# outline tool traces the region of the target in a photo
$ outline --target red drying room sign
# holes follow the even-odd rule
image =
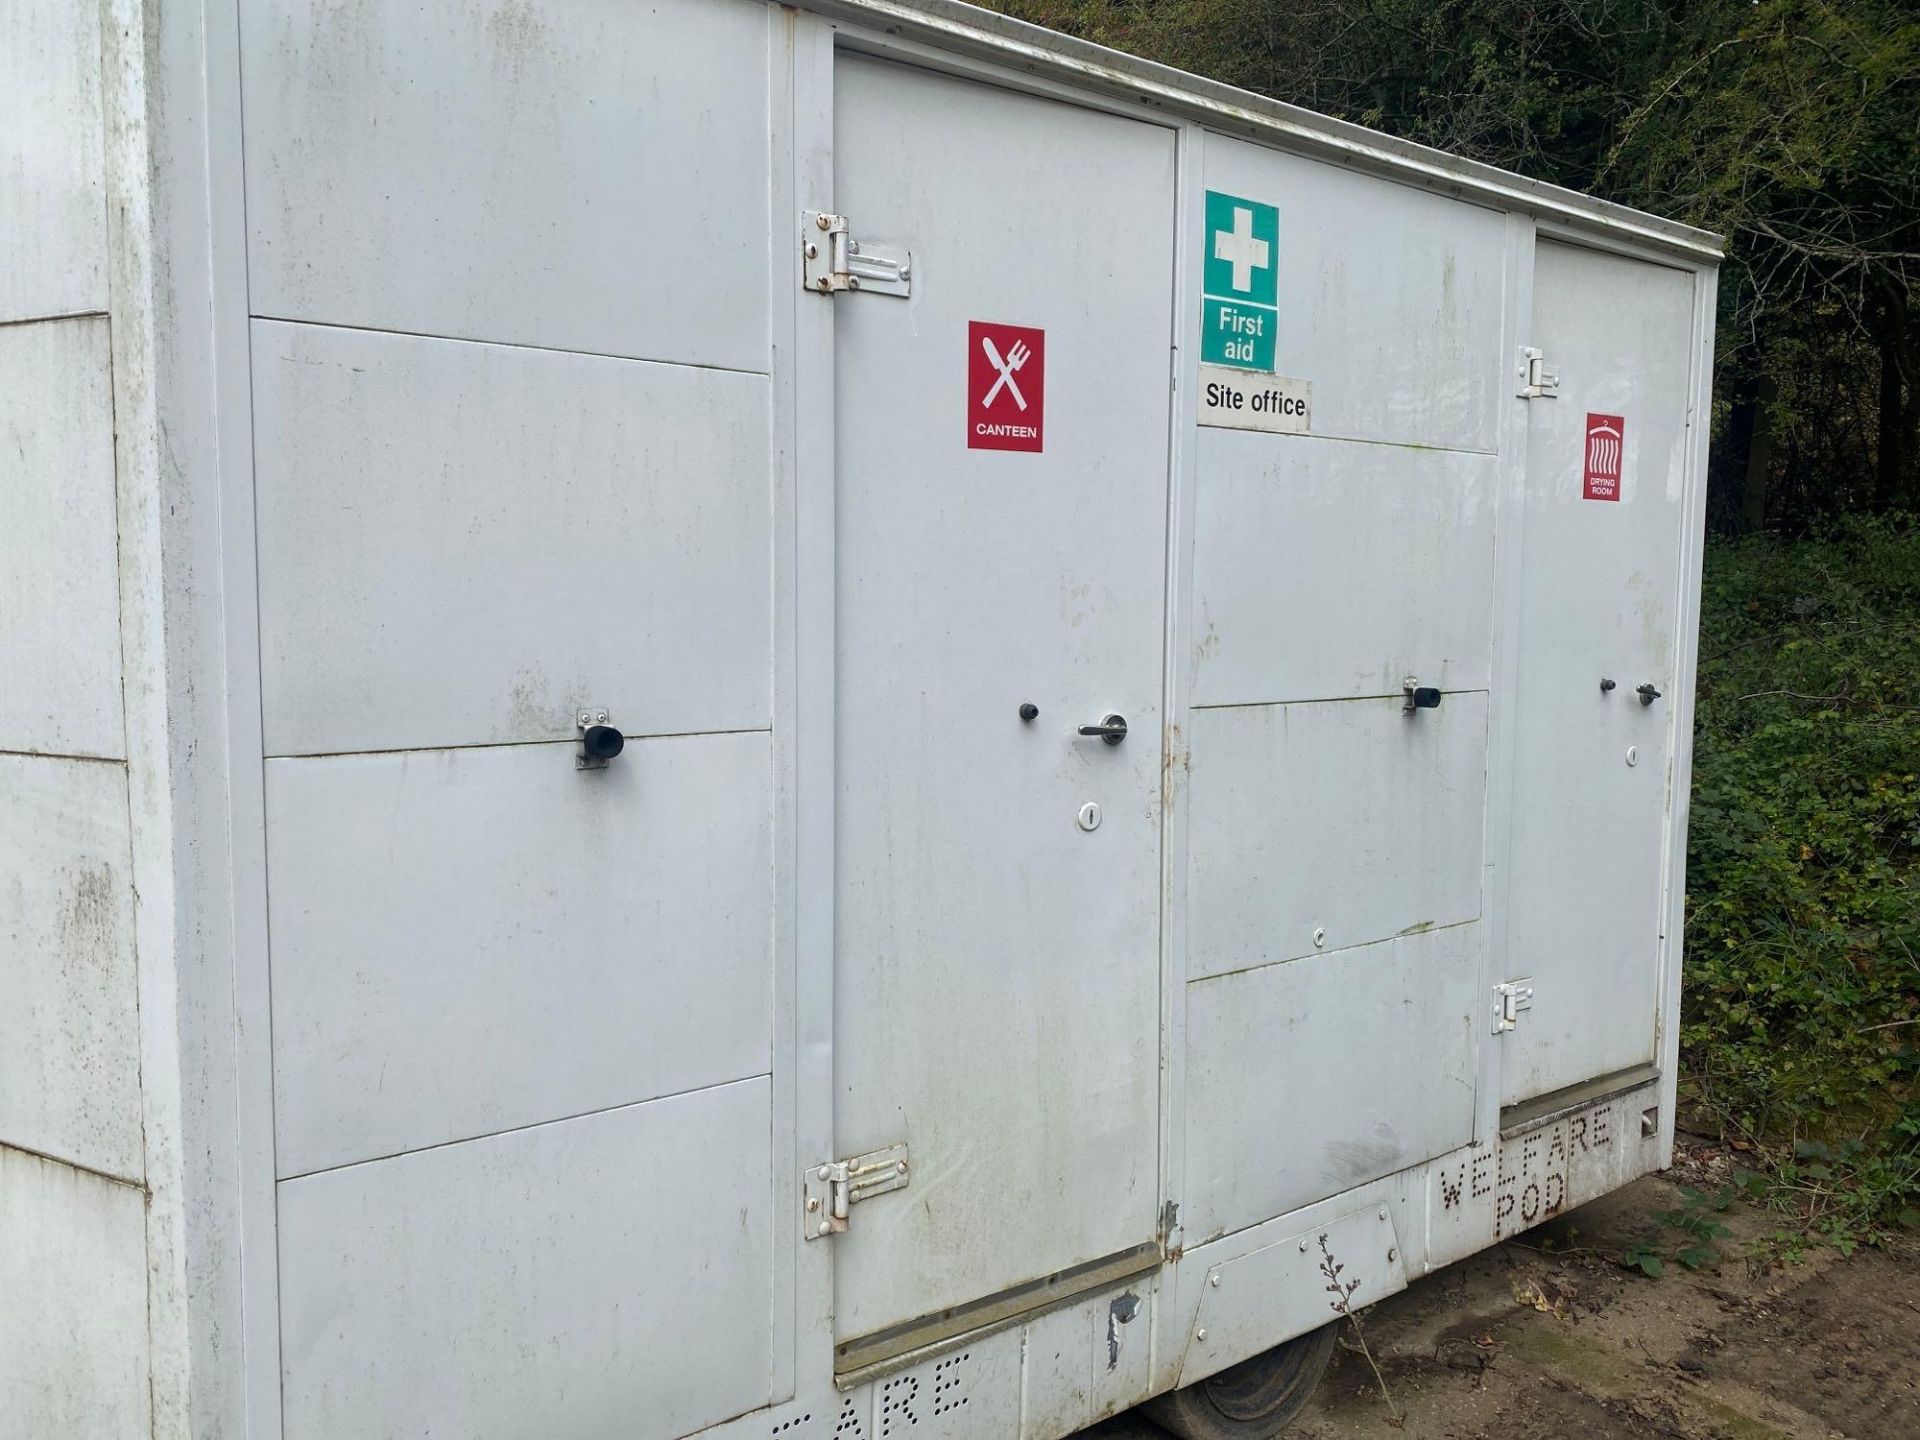
[[[1589,412],[1586,417],[1584,452],[1583,498],[1588,500],[1619,501],[1622,477],[1624,417]]]
[[[1043,450],[1044,410],[1044,333],[1043,329],[970,321],[968,337],[967,448],[1036,452]]]

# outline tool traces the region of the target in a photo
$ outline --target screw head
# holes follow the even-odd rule
[[[1218,1288],[1221,1283],[1221,1278],[1220,1274],[1216,1272],[1210,1276],[1209,1282],[1211,1287]]]
[[[1398,1258],[1397,1248],[1390,1246],[1387,1257],[1390,1262],[1395,1262]]]
[[[1196,1331],[1196,1340],[1204,1342],[1207,1337],[1207,1329],[1201,1328]]]
[[[857,276],[850,276],[847,279],[847,287],[851,290],[857,290],[859,287],[859,280]]]
[[[897,1172],[905,1175],[908,1171],[908,1163],[904,1160],[900,1160],[897,1165]]]
[[[816,1175],[819,1180],[826,1181],[831,1179],[831,1167],[823,1165],[817,1170]]]
[[[1378,1211],[1378,1218],[1383,1221],[1388,1220],[1388,1211],[1386,1207],[1382,1206]]]
[[[1326,940],[1326,930],[1322,927],[1316,927],[1312,936],[1313,942],[1316,947],[1323,947]]]
[[[818,1197],[809,1197],[806,1202],[806,1210],[810,1213],[814,1213],[818,1211],[820,1207],[820,1201]]]
[[[816,216],[816,224],[820,230],[825,231],[830,228],[831,221],[831,217],[823,213]]]
[[[1308,1249],[1308,1242],[1304,1239],[1299,1242],[1298,1248],[1301,1253],[1305,1253]]]
[[[804,252],[807,259],[816,259],[819,253],[817,245],[812,242],[808,242],[805,247]]]
[[[832,1225],[830,1221],[822,1220],[818,1225],[816,1233],[822,1237],[829,1236],[832,1232]]]

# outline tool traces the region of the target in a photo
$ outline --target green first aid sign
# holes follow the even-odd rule
[[[1203,275],[1202,361],[1271,373],[1274,369],[1277,331],[1277,272],[1279,252],[1279,215],[1277,207],[1210,190],[1206,194]]]

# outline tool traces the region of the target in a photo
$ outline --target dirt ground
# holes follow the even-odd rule
[[[1614,1260],[1632,1242],[1661,1236],[1654,1214],[1679,1205],[1678,1175],[1649,1179],[1422,1281],[1361,1315],[1363,1330],[1401,1415],[1397,1420],[1349,1333],[1313,1403],[1289,1435],[1304,1440],[1571,1440],[1575,1437],[1670,1437],[1674,1440],[1764,1440],[1768,1437],[1856,1437],[1860,1440],[1920,1440],[1920,1250],[1811,1253],[1801,1264],[1767,1268],[1737,1258],[1695,1273],[1671,1263],[1658,1281],[1624,1271]],[[1717,1217],[1736,1232],[1726,1250],[1777,1229],[1778,1218],[1738,1208]],[[1100,1440],[1167,1440],[1163,1431],[1130,1414],[1085,1433]]]

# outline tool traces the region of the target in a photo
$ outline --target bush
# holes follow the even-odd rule
[[[1728,1130],[1776,1157],[1775,1174],[1791,1190],[1819,1198],[1827,1223],[1855,1235],[1920,1206],[1920,765],[1920,527],[1910,522],[1854,519],[1812,539],[1789,543],[1763,538],[1709,544],[1705,565],[1689,853],[1686,982],[1682,1040],[1692,1093]]]

